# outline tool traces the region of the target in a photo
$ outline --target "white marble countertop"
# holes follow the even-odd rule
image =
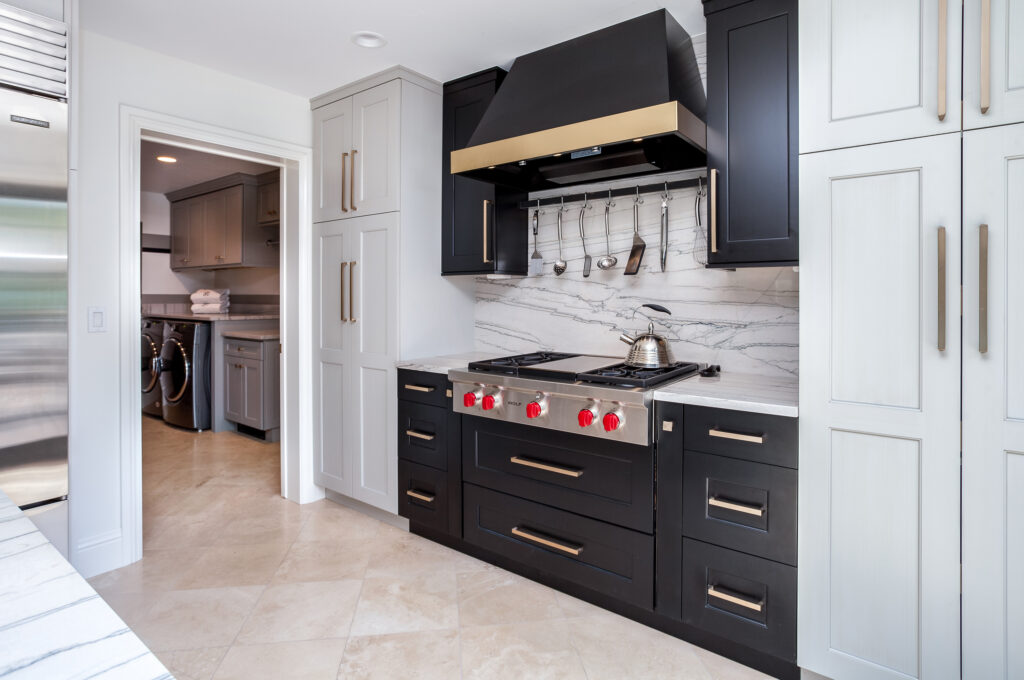
[[[443,374],[447,374],[450,369],[466,369],[470,362],[493,358],[501,353],[493,352],[468,352],[400,361],[396,363],[396,368]]]
[[[149,314],[143,313],[144,318],[193,321],[237,321],[260,320],[279,320],[279,314],[253,313],[198,314],[186,313],[171,313]]]
[[[222,337],[255,341],[280,340],[280,331],[276,328],[272,329],[254,329],[232,330],[226,330],[221,333]]]
[[[6,496],[0,491],[0,645],[0,677],[21,680],[60,680],[102,678],[106,680],[174,679],[172,675],[84,579]]]
[[[675,382],[655,390],[653,396],[655,400],[790,417],[798,417],[798,379],[794,377],[769,377],[751,374],[731,373],[724,371],[717,377],[711,378],[696,376]]]

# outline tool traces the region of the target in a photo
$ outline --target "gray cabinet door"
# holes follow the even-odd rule
[[[225,357],[225,418],[233,422],[243,422],[245,410],[246,382],[246,373],[245,360],[233,357]]]
[[[170,230],[171,242],[170,265],[172,270],[186,268],[190,265],[189,260],[189,235],[188,220],[189,216],[188,201],[171,202],[170,217]]]
[[[184,267],[201,267],[207,265],[207,259],[204,240],[205,220],[204,216],[205,208],[203,197],[197,197],[184,202],[187,215],[187,254]]]
[[[257,192],[257,222],[260,224],[275,224],[280,222],[280,182],[274,182],[269,184],[259,185]]]

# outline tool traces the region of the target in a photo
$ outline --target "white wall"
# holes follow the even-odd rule
[[[227,269],[214,272],[213,283],[212,287],[219,289],[229,289],[232,295],[278,295],[280,288],[280,273],[278,268],[248,268],[244,269]]]
[[[130,472],[121,469],[119,386],[122,372],[135,370],[121,360],[119,307],[122,291],[128,287],[116,263],[119,250],[119,107],[126,105],[307,147],[311,145],[311,116],[306,99],[82,30],[77,47],[77,93],[71,114],[77,118],[76,171],[72,173],[72,204],[69,251],[70,430],[71,562],[87,576],[123,565],[132,558],[122,523],[122,476]],[[86,333],[86,307],[102,306],[107,312],[107,333]],[[88,3],[82,3],[81,13],[89,12]]]

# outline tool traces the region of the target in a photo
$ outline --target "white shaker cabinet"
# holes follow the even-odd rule
[[[799,7],[800,153],[819,151],[916,137],[960,130],[961,6],[957,0],[801,0]]]
[[[800,164],[801,244],[800,500],[798,665],[832,679],[956,678],[960,662],[959,574],[960,552],[960,351],[958,277],[960,258],[960,135],[946,135],[801,156]]]
[[[1024,124],[966,132],[963,141],[964,204],[963,431],[963,678],[1024,679],[1024,450],[1024,224]]]
[[[965,0],[964,5],[964,62],[964,128],[969,129],[1022,122],[1024,118],[1024,0]]]

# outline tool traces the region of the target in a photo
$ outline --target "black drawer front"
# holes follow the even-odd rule
[[[398,460],[399,489],[398,514],[413,522],[442,532],[449,533],[449,513],[451,508],[445,472],[404,460]]]
[[[397,376],[398,399],[413,401],[424,404],[444,407],[450,405],[450,399],[447,395],[448,383],[447,375],[422,371],[416,371],[405,369],[398,369]]]
[[[684,445],[687,450],[711,453],[763,463],[792,468],[798,468],[798,419],[792,418],[752,413],[742,411],[692,406],[685,406]]]
[[[793,567],[688,539],[683,539],[683,564],[682,581],[684,622],[743,645],[789,661],[796,660],[796,610],[797,570]]]
[[[590,589],[647,609],[653,608],[653,576],[654,544],[653,537],[489,490],[466,483],[463,487],[464,509],[464,539],[469,543]]]
[[[399,400],[398,405],[398,457],[443,470],[447,469],[447,455],[448,436],[447,431],[448,409]]]
[[[683,534],[688,537],[796,566],[797,554],[797,471],[790,469],[687,451],[684,458],[683,491]]]
[[[653,532],[653,456],[650,448],[630,445],[466,416],[463,420],[463,479],[476,484],[601,520],[649,533]]]

